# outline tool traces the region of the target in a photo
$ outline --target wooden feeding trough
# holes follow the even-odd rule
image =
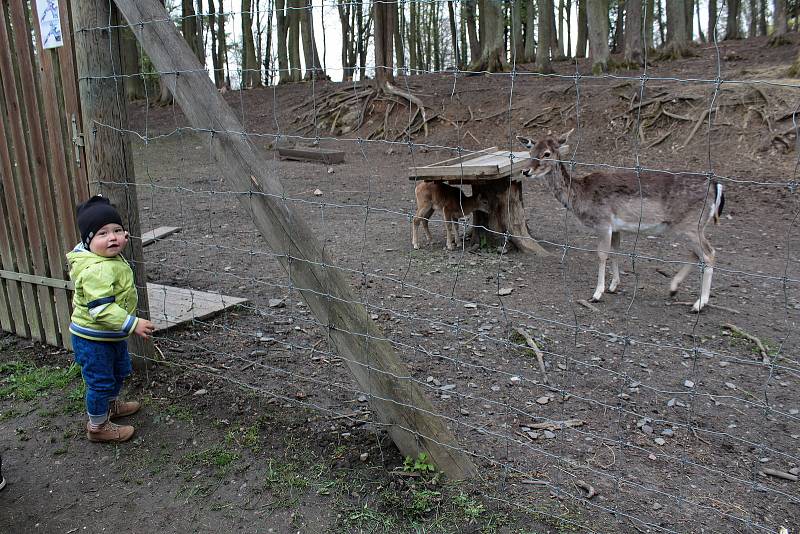
[[[480,243],[482,239],[501,244],[504,240],[504,234],[508,233],[510,241],[521,251],[544,255],[548,254],[531,236],[525,220],[522,190],[521,171],[530,154],[526,151],[512,152],[492,147],[484,150],[425,166],[410,168],[410,179],[414,181],[443,181],[453,185],[471,185],[473,195],[483,193],[489,201],[490,213],[475,211],[473,217],[472,243]]]

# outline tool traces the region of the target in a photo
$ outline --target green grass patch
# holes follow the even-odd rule
[[[198,452],[186,454],[180,462],[182,466],[201,466],[214,468],[223,473],[230,469],[233,463],[240,458],[238,454],[222,447],[212,447]]]
[[[13,361],[0,364],[0,399],[31,400],[37,397],[45,395],[53,389],[63,389],[80,376],[80,368],[74,363],[65,369],[57,367],[47,366],[38,367],[28,362]]]

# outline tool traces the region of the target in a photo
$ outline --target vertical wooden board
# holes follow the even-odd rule
[[[9,332],[13,332],[13,323],[9,306],[8,305],[7,293],[5,279],[0,279],[0,329]]]
[[[56,56],[49,51],[41,48],[42,41],[38,24],[33,24],[36,37],[38,57],[40,66],[38,80],[41,91],[43,112],[41,116],[47,133],[50,176],[51,180],[46,186],[53,192],[47,200],[52,217],[54,234],[49,237],[47,250],[51,274],[53,278],[69,279],[65,267],[64,256],[74,243],[78,233],[71,198],[66,156],[64,152],[64,140],[62,136],[62,127],[52,59]],[[68,330],[71,317],[70,300],[66,291],[55,289],[54,293],[63,345],[69,337]],[[34,22],[39,19],[35,1],[30,3]]]
[[[72,19],[71,0],[61,0],[59,6],[64,46],[59,48],[57,53],[59,59],[60,77],[64,100],[65,117],[67,125],[68,139],[72,138],[72,120],[74,116],[78,129],[82,128],[82,112],[79,99],[78,81],[73,40],[74,29]],[[74,205],[89,198],[89,189],[85,150],[81,146],[70,145],[69,155],[73,173],[72,183],[75,187],[73,201]],[[80,163],[76,162],[75,153],[76,149],[80,154]]]
[[[46,276],[62,278],[64,274],[62,255],[57,222],[53,205],[53,191],[51,187],[51,176],[52,166],[48,164],[42,120],[42,94],[37,74],[38,70],[35,60],[32,39],[32,31],[27,3],[13,2],[11,9],[17,57],[19,63],[18,74],[24,104],[23,120],[26,126],[27,140],[31,162],[34,202],[44,247],[36,247],[34,254],[40,253],[44,255],[42,267]],[[46,290],[50,298],[47,304],[48,309],[43,315],[47,315],[54,303],[54,323],[43,322],[46,326],[46,338],[49,344],[61,345],[62,332],[67,332],[71,314],[65,291],[57,292],[47,286]],[[40,309],[45,305],[40,302]]]
[[[26,146],[27,142],[23,120],[23,111],[20,107],[18,90],[15,78],[3,75],[3,80],[7,109],[8,129],[11,133],[10,138],[13,142],[14,150],[12,156],[15,172],[13,174],[16,181],[20,204],[23,208],[23,217],[19,220],[25,220],[26,239],[15,240],[15,254],[18,259],[30,256],[32,261],[23,272],[36,275],[47,276],[43,251],[41,246],[42,240],[37,212],[32,173]],[[38,332],[31,332],[34,338],[56,344],[56,320],[53,308],[52,296],[46,286],[36,286],[35,291],[38,297],[38,308],[41,327]],[[12,44],[7,33],[6,14],[2,14],[0,31],[0,47],[4,72],[12,72],[12,50],[16,51],[16,42]],[[26,25],[15,26],[15,36],[19,37]],[[22,70],[26,69],[24,65],[17,65]],[[19,59],[15,52],[13,58]],[[17,266],[22,268],[21,261]]]
[[[7,29],[5,6],[0,2],[0,70],[2,82],[0,93],[3,112],[0,116],[0,121],[6,142],[0,144],[0,175],[3,185],[2,190],[5,203],[4,213],[9,226],[8,253],[3,255],[4,268],[8,270],[30,272],[30,262],[27,255],[21,215],[19,209],[20,202],[18,198],[13,176],[13,169],[11,157],[9,114],[11,105],[16,105],[16,88],[13,82],[14,78]],[[41,327],[35,294],[30,284],[19,284],[25,309],[13,310],[15,327],[18,334],[36,339],[42,339]],[[24,326],[25,332],[19,331]],[[6,287],[13,287],[10,283]]]

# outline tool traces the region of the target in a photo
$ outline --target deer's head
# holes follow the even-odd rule
[[[525,146],[530,152],[530,159],[526,167],[522,172],[526,177],[542,178],[556,166],[559,162],[567,157],[569,152],[569,147],[566,143],[573,130],[571,130],[557,139],[549,136],[538,141],[522,136],[517,136],[517,140]]]

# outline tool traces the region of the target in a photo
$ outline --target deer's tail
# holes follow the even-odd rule
[[[723,190],[723,186],[719,183],[715,182],[714,184],[716,192],[714,204],[712,208],[712,216],[715,224],[719,224],[720,217],[722,213],[725,202],[725,198]]]

